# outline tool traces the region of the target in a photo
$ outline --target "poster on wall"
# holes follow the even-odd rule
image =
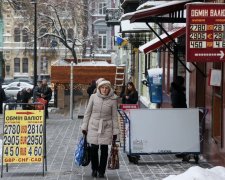
[[[210,72],[209,81],[209,85],[212,86],[221,86],[221,70],[215,69],[211,69]]]

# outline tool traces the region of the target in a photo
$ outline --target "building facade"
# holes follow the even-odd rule
[[[4,27],[3,20],[3,16],[2,7],[0,4],[0,47],[4,46],[3,45],[3,25]],[[3,55],[3,51],[4,50],[0,49],[0,82],[2,82],[4,78],[4,62]]]
[[[129,14],[128,12],[129,20],[133,23],[142,22],[153,23],[157,25],[157,29],[151,26],[150,31],[154,33],[150,41],[146,41],[146,45],[140,45],[137,58],[138,58],[138,66],[134,69],[139,72],[139,77],[134,75],[133,77],[134,81],[138,81],[137,85],[139,89],[140,101],[144,102],[145,107],[150,108],[149,102],[151,103],[147,94],[148,92],[148,88],[141,84],[142,79],[146,77],[145,71],[156,67],[161,67],[163,72],[162,82],[163,90],[163,99],[161,107],[171,107],[170,92],[170,85],[174,78],[179,75],[185,77],[186,81],[186,95],[188,107],[192,108],[201,107],[207,110],[205,121],[204,132],[206,135],[203,140],[209,143],[207,149],[204,149],[203,153],[213,148],[212,154],[216,153],[220,153],[223,162],[225,162],[223,155],[225,148],[225,102],[224,94],[225,94],[224,82],[225,78],[224,73],[224,62],[203,62],[186,62],[186,32],[182,31],[182,27],[186,28],[185,14],[179,17],[175,15],[180,15],[184,12],[186,3],[197,2],[195,1],[182,0],[184,1],[166,1],[162,6],[156,6],[152,9],[148,7],[145,12],[136,12]],[[211,85],[208,83],[211,77],[211,70],[217,70],[221,79],[220,85],[218,86]],[[218,6],[218,3],[225,3],[224,0],[208,0],[203,3],[212,3],[212,7]],[[130,9],[129,3],[133,2],[135,1],[124,0]],[[181,29],[176,30],[177,27],[181,27]],[[130,64],[136,61],[131,60]],[[157,32],[156,29],[162,30]],[[147,1],[151,3],[155,1]],[[185,26],[179,26],[183,24]],[[173,38],[169,38],[170,35]]]
[[[3,32],[3,41],[1,45],[1,48],[3,52],[3,58],[5,62],[5,79],[12,79],[20,77],[33,78],[34,68],[34,16],[31,16],[31,18],[26,18],[26,14],[24,14],[25,9],[21,8],[23,4],[20,6],[13,7],[7,1],[3,1],[3,10],[4,12],[2,18],[4,23]],[[46,21],[38,14],[41,10],[39,6],[41,4],[37,3],[37,44],[37,73],[40,78],[50,78],[51,70],[51,64],[59,59],[69,58],[73,57],[70,51],[60,42],[59,38],[52,36],[42,36],[47,33],[52,33],[56,30],[47,25],[45,26]],[[79,39],[83,39],[81,34],[82,30],[82,25],[78,29],[77,23],[79,20],[74,21],[74,19],[70,12],[68,12],[65,4],[65,8],[60,10],[58,13],[62,27],[61,28],[65,35],[65,38],[70,39],[74,39],[75,37]],[[30,13],[34,13],[34,4],[29,3],[28,11],[30,8]],[[77,53],[78,59],[81,55],[81,51],[79,49],[80,44],[75,47]],[[52,11],[46,12],[47,15],[50,15],[54,13],[53,9]]]
[[[87,46],[88,51],[87,52],[87,56],[91,56],[95,58],[104,57],[110,57],[112,52],[115,52],[114,43],[114,27],[107,26],[107,24],[105,18],[106,14],[106,10],[109,8],[114,8],[119,6],[119,1],[117,0],[98,0],[94,1],[89,1],[88,4],[89,13],[88,14],[88,34],[87,36],[89,40]]]

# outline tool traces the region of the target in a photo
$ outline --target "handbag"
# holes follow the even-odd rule
[[[90,146],[87,142],[86,135],[84,137],[84,151],[82,163],[82,166],[86,166],[89,165],[91,159],[90,155],[91,151],[90,153],[91,149],[90,151]]]
[[[119,156],[118,152],[119,150],[119,146],[114,142],[113,141],[111,148],[110,155],[108,161],[108,169],[112,170],[117,169],[119,169]]]
[[[75,164],[79,166],[82,164],[84,153],[84,139],[83,135],[80,139],[80,140],[75,150],[74,159]]]
[[[90,162],[90,148],[89,144],[88,144],[86,139],[86,135],[85,135],[81,137],[79,142],[75,150],[74,160],[76,165],[81,166],[81,165],[83,166],[87,166]]]

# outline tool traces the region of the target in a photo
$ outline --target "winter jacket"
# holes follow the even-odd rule
[[[0,103],[1,103],[7,99],[6,96],[4,89],[0,88]]]
[[[138,92],[136,91],[132,92],[131,91],[128,95],[124,94],[122,97],[122,103],[125,104],[137,104],[138,100]],[[126,96],[128,96],[128,99],[126,99]]]
[[[178,85],[177,84],[173,82],[172,84],[171,82],[171,90],[170,88],[171,95],[172,107],[175,108],[187,108],[186,99],[185,92],[184,94],[185,90],[185,87]]]
[[[115,135],[119,134],[119,130],[117,116],[117,98],[112,89],[111,90],[108,95],[108,96],[101,95],[98,89],[97,90],[96,94],[92,94],[89,100],[88,105],[85,112],[83,122],[80,129],[88,131],[87,132],[87,142],[91,144],[100,145],[108,145],[112,143],[112,139],[113,135]]]
[[[93,94],[95,89],[96,89],[96,85],[93,85],[93,84],[89,86],[87,90],[87,92],[89,95],[89,97]]]
[[[51,88],[46,85],[47,86],[42,85],[41,87],[37,88],[36,94],[37,95],[35,96],[40,98],[42,93],[44,95],[44,99],[48,101],[49,102],[50,101],[52,96],[52,92]]]

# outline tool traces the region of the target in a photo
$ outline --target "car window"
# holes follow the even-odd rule
[[[8,87],[10,88],[6,88],[6,90],[19,90],[21,88],[17,87]]]
[[[9,87],[14,86],[19,86],[17,87],[22,86],[20,87],[24,86],[28,87],[32,87],[34,85],[24,82],[15,82],[11,83],[8,85]]]

